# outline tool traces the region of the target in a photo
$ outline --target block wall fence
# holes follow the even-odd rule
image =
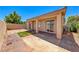
[[[23,24],[7,24],[7,29],[9,30],[20,29],[25,29],[25,25]]]

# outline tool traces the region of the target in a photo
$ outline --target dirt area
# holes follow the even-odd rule
[[[73,52],[79,52],[79,46],[75,40],[73,34],[71,32],[70,35],[68,35],[64,34],[62,39],[61,44],[60,46],[64,48]]]

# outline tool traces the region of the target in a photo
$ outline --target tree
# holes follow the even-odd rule
[[[7,16],[6,15],[4,20],[8,23],[13,23],[18,24],[22,22],[21,20],[21,16],[19,16],[16,12],[15,10],[14,12],[10,14]]]

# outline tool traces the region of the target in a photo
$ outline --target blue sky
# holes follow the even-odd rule
[[[9,14],[13,12],[14,11],[16,11],[21,17],[22,15],[21,19],[22,18],[21,20],[25,21],[25,20],[33,17],[38,16],[42,14],[43,14],[53,11],[63,8],[63,6],[0,6],[0,20],[4,20],[4,17]],[[74,15],[79,14],[79,6],[68,6],[67,9],[66,13],[66,17],[71,16],[69,15]]]

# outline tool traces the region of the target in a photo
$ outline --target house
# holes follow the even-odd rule
[[[49,13],[38,16],[30,19],[29,18],[26,22],[28,31],[29,30],[33,30],[37,33],[39,33],[41,31],[51,33],[55,33],[57,38],[57,39],[61,39],[63,34],[64,23],[64,19],[66,11],[66,7],[63,8],[58,10],[57,10],[53,12],[49,12]]]

